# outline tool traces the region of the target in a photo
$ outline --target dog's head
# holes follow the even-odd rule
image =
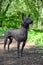
[[[25,17],[24,13],[22,13],[22,19],[24,23],[28,24],[28,25],[33,23],[33,22],[30,17],[30,15],[27,16],[29,17]]]

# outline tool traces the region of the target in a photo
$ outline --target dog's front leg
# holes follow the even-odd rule
[[[17,46],[17,50],[18,58],[20,56],[19,53],[20,42],[18,42]]]
[[[21,52],[21,56],[23,56],[23,50],[26,43],[26,41],[24,41],[22,47]]]

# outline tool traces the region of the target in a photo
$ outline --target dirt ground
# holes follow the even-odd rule
[[[4,51],[3,46],[5,44],[1,44],[3,43],[2,39],[0,42],[0,65],[43,65],[43,50],[40,49],[40,50],[35,47],[34,43],[32,43],[26,42],[26,43],[23,53],[23,57],[18,58],[17,55],[17,44],[14,40],[13,42],[10,46],[10,50],[8,52],[7,47],[6,45],[6,51]],[[22,44],[22,42],[20,47],[21,49]]]

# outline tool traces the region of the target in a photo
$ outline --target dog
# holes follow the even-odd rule
[[[33,22],[30,17],[30,15],[26,17],[23,12],[22,15],[22,21],[23,19],[21,26],[21,28],[20,29],[12,30],[8,30],[5,32],[4,39],[4,49],[5,49],[7,42],[8,38],[9,39],[8,48],[9,51],[9,46],[12,42],[13,38],[17,41],[17,53],[19,57],[19,51],[20,43],[23,42],[23,44],[21,50],[21,57],[23,54],[23,50],[26,43],[27,38],[27,34],[29,26],[29,25],[33,23]]]

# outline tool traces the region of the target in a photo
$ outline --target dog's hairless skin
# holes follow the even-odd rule
[[[8,38],[9,39],[8,48],[9,51],[9,46],[12,42],[13,38],[17,41],[17,51],[19,57],[19,51],[20,43],[23,42],[23,44],[21,50],[21,55],[22,57],[24,47],[26,43],[27,37],[27,33],[29,25],[33,23],[33,22],[30,18],[30,16],[26,17],[25,18],[24,13],[22,13],[22,17],[23,23],[22,21],[21,28],[20,29],[12,30],[8,30],[5,32],[4,41],[4,49],[5,49],[7,42]]]

